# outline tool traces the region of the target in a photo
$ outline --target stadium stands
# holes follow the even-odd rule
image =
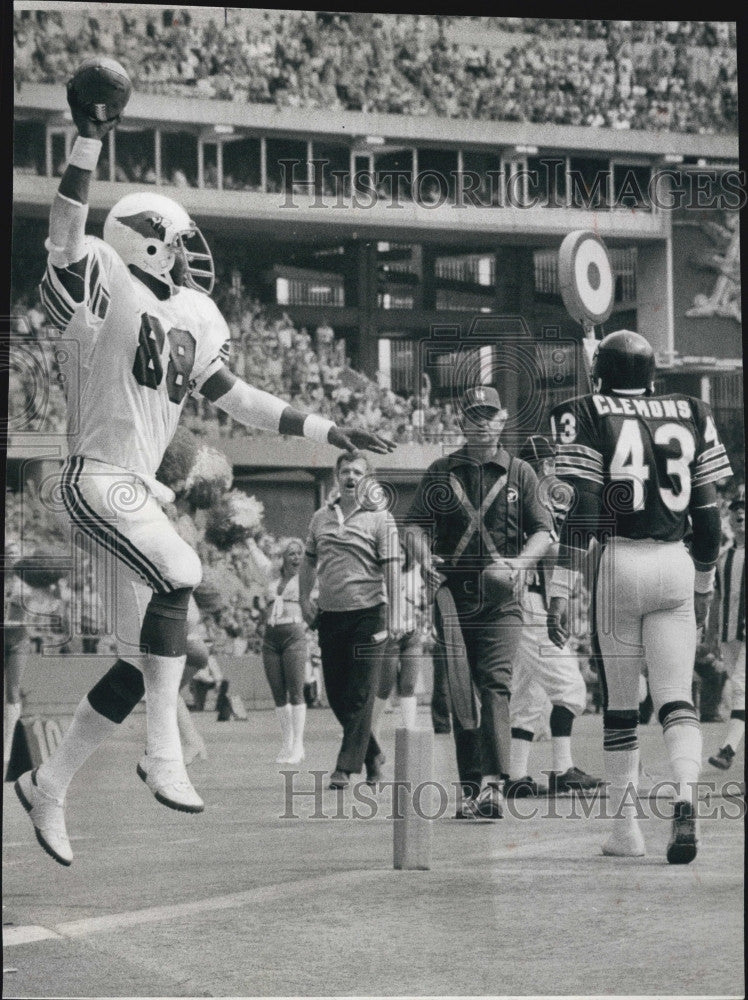
[[[301,107],[482,119],[703,133],[737,132],[737,71],[734,24],[726,22],[655,22],[540,20],[509,18],[426,18],[409,15],[372,15],[365,35],[347,16],[317,16],[311,12],[247,12],[232,10],[230,19],[197,20],[187,12],[171,13],[170,22],[132,8],[80,18],[76,34],[59,14],[24,11],[15,13],[15,82],[63,82],[85,53],[111,54],[124,63],[139,91]]]

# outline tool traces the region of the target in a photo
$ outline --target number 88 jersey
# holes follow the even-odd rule
[[[698,488],[731,476],[731,468],[708,405],[700,400],[680,394],[633,396],[593,394],[573,399],[554,408],[551,417],[551,430],[557,450],[556,473],[560,478],[572,482],[576,489],[598,495],[600,515],[619,536],[675,541],[682,539],[687,533],[689,504]]]
[[[229,330],[215,303],[205,293],[182,287],[173,296],[162,298],[155,293],[163,287],[154,281],[154,291],[131,273],[114,249],[101,240],[86,236],[84,258],[62,269],[49,262],[39,290],[51,323],[77,344],[76,371],[70,371],[67,405],[70,452],[126,469],[152,479],[175,431],[187,393],[200,387],[227,360]]]

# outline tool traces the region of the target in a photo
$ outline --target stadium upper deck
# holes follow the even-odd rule
[[[677,355],[673,224],[696,219],[689,206],[720,213],[736,210],[737,134],[730,130],[735,84],[735,40],[723,22],[594,22],[591,39],[523,20],[349,15],[227,10],[170,11],[104,6],[63,16],[16,7],[16,109],[14,194],[17,218],[46,215],[73,134],[60,81],[90,51],[111,52],[133,73],[137,90],[101,161],[91,200],[94,225],[122,193],[150,184],[166,186],[213,235],[220,258],[234,261],[234,274],[267,304],[285,308],[300,326],[332,321],[363,370],[374,375],[382,353],[379,340],[415,340],[431,328],[480,312],[522,314],[536,335],[545,324],[579,335],[560,304],[552,257],[568,230],[593,228],[612,247],[617,278],[616,310],[608,323],[645,328],[665,362]],[[709,352],[730,359],[739,355],[728,322]],[[485,33],[485,51],[476,55],[469,31],[478,25]],[[419,96],[415,103],[392,104],[394,93]],[[492,105],[470,103],[477,92],[491,95]],[[348,88],[354,76],[364,93]]]

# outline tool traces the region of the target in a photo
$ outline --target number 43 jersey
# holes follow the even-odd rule
[[[649,396],[628,396],[593,394],[573,399],[554,408],[551,417],[551,429],[557,448],[556,475],[573,483],[577,490],[598,495],[601,530],[606,524],[619,536],[675,541],[683,538],[687,532],[689,504],[695,489],[730,476],[731,468],[708,405],[700,400],[680,394]]]
[[[199,389],[227,358],[229,330],[215,303],[205,294],[185,287],[163,301],[129,271],[115,250],[98,238],[86,237],[86,256],[63,269],[49,262],[40,287],[41,298],[52,324],[77,345],[78,358],[70,358],[67,407],[70,452],[126,469],[151,480],[175,431],[187,392]]]

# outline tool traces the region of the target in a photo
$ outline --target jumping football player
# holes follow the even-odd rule
[[[601,679],[604,693],[604,757],[614,831],[603,846],[604,855],[639,856],[645,854],[645,841],[632,813],[638,774],[638,720],[639,676],[646,661],[652,699],[662,728],[674,779],[674,815],[666,859],[672,864],[688,864],[696,855],[697,841],[695,792],[701,765],[702,740],[698,717],[690,698],[697,629],[704,623],[712,593],[720,539],[720,521],[715,483],[732,473],[708,404],[678,393],[654,395],[655,358],[650,344],[639,334],[624,330],[607,335],[597,347],[592,370],[594,392],[555,407],[550,422],[557,449],[557,475],[575,487],[575,500],[562,529],[560,557],[552,577],[548,625],[549,638],[560,648],[568,637],[568,595],[573,589],[576,560],[586,551],[591,536],[600,538],[602,549],[592,605],[594,637],[602,657]],[[691,520],[691,554],[683,545]]]
[[[116,572],[116,621],[120,658],[81,702],[57,751],[37,769],[21,776],[15,786],[43,848],[60,864],[69,865],[73,857],[65,826],[63,804],[70,780],[93,751],[107,738],[146,694],[147,751],[139,766],[156,800],[178,811],[201,812],[205,806],[186,775],[177,722],[177,696],[185,662],[188,603],[202,576],[198,555],[179,535],[160,505],[175,498],[154,476],[176,427],[188,392],[198,392],[242,424],[330,444],[345,450],[364,449],[387,454],[395,444],[365,430],[342,429],[318,415],[298,412],[281,399],[239,381],[225,365],[230,330],[210,296],[214,281],[213,257],[201,233],[182,206],[154,192],[129,194],[115,204],[105,220],[102,240],[85,235],[89,188],[104,137],[120,120],[93,121],[68,86],[68,102],[78,131],[50,213],[47,267],[41,283],[42,300],[52,324],[78,346],[78,389],[68,393],[69,455],[61,473],[60,496],[73,531],[96,540],[99,557],[111,560]]]

